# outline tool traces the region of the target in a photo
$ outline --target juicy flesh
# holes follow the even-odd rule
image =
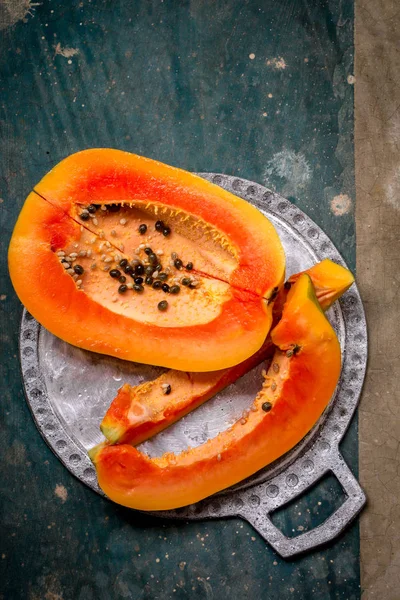
[[[74,255],[72,266],[80,265],[85,271],[75,279],[78,286],[85,294],[115,313],[122,314],[137,321],[175,327],[208,323],[219,316],[223,304],[231,298],[230,277],[237,264],[236,251],[220,233],[190,216],[183,213],[176,214],[153,205],[147,209],[143,206],[132,206],[124,205],[116,213],[99,208],[87,221],[82,221],[79,216],[86,207],[76,206],[73,218],[81,224],[81,239],[62,249],[66,256]],[[143,283],[144,291],[138,292],[132,289],[119,293],[120,281],[109,274],[110,269],[118,269],[126,279],[125,285],[134,283],[134,279],[119,266],[119,261],[124,258],[130,261],[138,258],[145,266],[149,262],[144,247],[150,247],[157,256],[162,266],[161,272],[168,272],[168,279],[164,283],[181,287],[178,294],[166,293]],[[172,231],[167,237],[155,229],[156,220],[162,220]],[[184,265],[180,270],[173,265],[172,253],[176,253]],[[184,277],[191,279],[197,287],[191,288],[181,284]],[[168,308],[165,312],[158,309],[158,303],[164,300],[168,301]],[[138,232],[140,224],[146,224],[148,230],[143,235]],[[191,261],[194,270],[187,271],[184,266]],[[140,275],[144,280],[147,275]]]

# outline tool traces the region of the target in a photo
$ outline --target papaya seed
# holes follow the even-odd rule
[[[181,260],[178,258],[176,258],[173,263],[175,267],[179,270],[182,268],[183,264],[182,260]]]
[[[301,350],[301,346],[297,345],[299,344],[294,344],[292,348],[286,351],[286,356],[289,358],[296,354]]]
[[[74,268],[75,273],[78,275],[82,275],[82,274],[84,270],[82,266],[80,265],[75,265]]]

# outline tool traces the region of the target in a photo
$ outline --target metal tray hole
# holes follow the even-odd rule
[[[347,496],[339,482],[333,474],[327,474],[305,492],[271,514],[271,519],[274,525],[288,538],[294,538],[307,531],[311,530],[320,525],[334,512],[342,505],[347,498]]]

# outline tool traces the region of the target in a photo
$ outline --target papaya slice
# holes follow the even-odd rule
[[[271,339],[277,348],[263,385],[247,416],[203,445],[189,449],[177,455],[170,453],[151,459],[130,445],[99,445],[89,453],[96,468],[100,486],[109,498],[122,505],[141,510],[166,510],[188,505],[226,488],[246,478],[275,460],[295,446],[315,424],[328,404],[335,390],[341,370],[341,352],[337,337],[318,303],[310,277],[303,273],[289,292],[280,323],[272,330]]]
[[[135,386],[124,384],[119,390],[106,413],[100,426],[101,431],[110,443],[128,443],[135,446],[155,435],[181,418],[208,400],[256,366],[273,355],[274,347],[269,336],[260,349],[250,357],[235,366],[225,369],[203,373],[169,370],[154,380]]]
[[[136,386],[122,385],[104,417],[100,427],[104,435],[110,443],[129,443],[135,446],[158,433],[196,408],[262,362],[271,358],[274,352],[274,346],[269,335],[260,350],[238,365],[226,369],[204,373],[188,372],[169,370],[154,380]],[[345,268],[326,258],[305,271],[311,278],[319,304],[324,311],[328,310],[335,300],[347,290],[354,281],[353,275]],[[281,317],[283,306],[292,282],[296,282],[302,273],[291,275],[287,283],[281,290],[274,307],[274,317],[276,324]]]
[[[93,149],[77,153],[63,160],[39,182],[24,204],[12,237],[9,250],[9,269],[14,288],[29,312],[49,331],[75,346],[127,360],[198,372],[221,369],[240,363],[260,348],[271,326],[273,301],[283,281],[285,262],[283,249],[272,223],[249,203],[194,175],[149,159],[113,149]]]

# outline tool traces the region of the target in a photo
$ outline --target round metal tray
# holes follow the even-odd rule
[[[357,514],[365,502],[364,494],[339,452],[338,445],[350,422],[360,396],[367,361],[367,337],[364,310],[355,284],[328,312],[328,316],[338,335],[342,350],[342,373],[335,395],[317,425],[291,452],[237,486],[189,507],[154,514],[168,518],[197,519],[239,516],[245,519],[285,558],[324,543],[339,534]],[[84,483],[100,494],[95,471],[86,451],[104,439],[99,430],[99,425],[118,388],[125,382],[135,385],[158,376],[163,369],[131,363],[81,350],[61,341],[39,325],[28,312],[24,311],[20,330],[20,352],[23,378],[27,400],[37,427],[47,443],[64,465]],[[246,180],[218,174],[200,174],[205,178],[252,203],[272,221],[280,236],[286,253],[287,275],[304,270],[323,258],[329,258],[344,266],[344,261],[325,233],[301,211],[287,200],[264,187]],[[261,365],[237,382],[163,432],[138,447],[151,456],[157,456],[168,450],[178,452],[190,446],[197,446],[230,426],[252,402],[261,384]],[[303,492],[329,471],[335,474],[347,495],[345,502],[319,527],[293,538],[287,538],[273,525],[269,514]]]

